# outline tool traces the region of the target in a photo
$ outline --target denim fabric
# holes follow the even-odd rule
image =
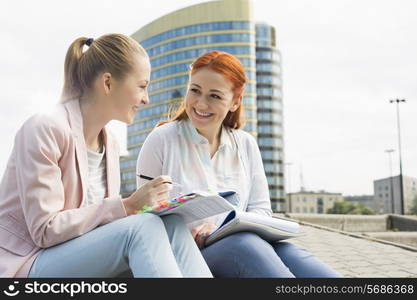
[[[248,277],[259,277],[257,278],[271,277],[275,278],[282,277],[286,278],[297,277],[343,277],[330,267],[319,260],[305,249],[296,246],[289,242],[282,241],[272,244],[267,242],[254,233],[246,232],[239,232],[226,237],[207,247],[202,250],[203,256],[215,277],[243,278]]]
[[[180,217],[173,215],[161,217],[148,213],[130,216],[120,219],[99,227],[81,236],[58,245],[42,250],[32,266],[29,277],[114,277],[131,273],[135,277],[213,277],[189,231]]]

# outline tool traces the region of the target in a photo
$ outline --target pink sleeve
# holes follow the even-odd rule
[[[47,248],[81,235],[100,225],[125,216],[126,214],[120,197],[107,198],[102,203],[81,208],[63,210],[66,202],[63,183],[61,179],[62,171],[58,164],[62,156],[62,151],[70,138],[65,136],[65,130],[61,128],[44,116],[35,116],[26,122],[16,136],[15,148],[18,190],[25,218],[31,237],[36,245],[43,248]]]

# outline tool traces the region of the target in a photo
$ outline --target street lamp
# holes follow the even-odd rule
[[[394,200],[393,187],[393,182],[392,165],[392,159],[391,154],[396,150],[392,149],[388,149],[384,151],[389,154],[389,160],[390,176],[390,180],[391,202],[391,208],[393,215],[395,212]]]
[[[390,100],[390,103],[396,103],[397,119],[398,136],[398,140],[399,148],[398,147],[399,153],[399,158],[400,178],[400,198],[401,210],[401,214],[404,215],[404,202],[403,183],[402,166],[401,151],[401,144],[400,125],[400,124],[399,104],[403,102],[405,103],[407,101],[404,99],[396,99],[394,100]]]
[[[293,163],[289,162],[284,164],[289,167],[287,167],[288,171],[288,194],[287,192],[288,196],[288,208],[289,212],[292,212],[291,201],[291,180],[290,171],[290,167],[292,164]]]

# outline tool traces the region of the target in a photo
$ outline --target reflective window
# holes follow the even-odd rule
[[[127,180],[136,179],[136,172],[134,171],[130,171],[128,172],[122,172],[121,176],[121,180],[123,181]]]
[[[273,56],[272,51],[256,51],[256,58],[263,59],[268,59],[272,60],[273,58]]]
[[[129,150],[129,155],[138,155],[140,151],[141,147],[136,147],[134,148]]]
[[[256,67],[257,71],[264,71],[273,72],[279,74],[280,72],[280,66],[278,64],[266,63],[257,63]]]
[[[256,102],[255,98],[250,96],[244,96],[243,99],[243,105],[248,106],[254,106]]]
[[[148,90],[149,92],[153,92],[153,91],[166,88],[171,86],[182,85],[187,83],[189,78],[188,75],[183,75],[185,76],[174,77],[167,79],[155,82],[156,83],[151,83]]]
[[[120,162],[120,168],[123,169],[131,168],[136,167],[136,160],[134,159],[130,159],[132,160],[128,160]]]
[[[257,111],[255,110],[245,110],[245,115],[246,119],[256,119],[257,117]]]
[[[281,170],[280,166],[276,163],[274,164],[264,164],[265,173],[266,172],[275,172],[277,173],[281,171]]]
[[[262,95],[266,96],[281,97],[282,95],[281,90],[278,88],[274,88],[274,87],[272,88],[257,88],[257,95],[261,96]]]
[[[282,140],[277,138],[258,138],[258,142],[259,146],[265,146],[282,147],[283,145]]]
[[[267,176],[267,181],[269,185],[278,185],[282,184],[282,180],[280,180],[280,178],[276,176]]]
[[[222,30],[243,29],[251,29],[251,23],[242,21],[240,22],[220,22],[214,23],[196,24],[171,30],[154,36],[150,38],[140,42],[143,47],[148,48],[152,45],[161,41],[184,35],[187,35],[195,33],[210,31]]]
[[[161,77],[181,72],[187,72],[189,71],[191,62],[186,62],[188,63],[182,63],[168,66],[152,71],[151,76],[151,81],[160,77]],[[255,61],[254,59],[246,58],[239,58],[239,59],[245,67],[246,68],[255,68]],[[254,71],[247,71],[247,75],[250,80],[255,80],[256,76]],[[190,58],[193,59],[195,58]]]
[[[146,138],[150,132],[147,132],[136,135],[130,136],[127,139],[127,144],[130,145],[144,142]]]
[[[256,30],[256,46],[263,47],[269,47],[271,46],[271,42],[272,36],[271,27],[268,25],[260,24],[256,24],[255,28]]]
[[[277,100],[278,99],[268,100],[258,99],[257,102],[257,107],[260,108],[265,108],[282,110],[282,105],[281,101]]]
[[[267,125],[258,125],[258,132],[261,133],[274,134],[278,135],[282,135],[282,128],[281,126],[271,125],[273,126]]]
[[[252,47],[248,46],[221,46],[217,47],[208,47],[188,50],[174,53],[154,59],[151,59],[151,64],[152,68],[153,68],[179,60],[194,59],[203,54],[207,52],[215,50],[227,52],[234,55],[249,54],[253,51]]]
[[[266,112],[261,112],[263,113],[258,113],[257,118],[261,121],[274,121],[281,122],[282,120],[282,115],[277,113],[271,112],[272,113]]]
[[[124,193],[130,193],[136,190],[136,184],[121,184],[121,192]]]
[[[274,159],[278,160],[280,157],[279,152],[275,151],[263,150],[265,151],[261,151],[261,155],[264,160],[266,159],[269,160]]]
[[[150,57],[152,57],[175,49],[188,47],[198,45],[208,44],[215,43],[238,42],[251,42],[250,34],[242,33],[236,33],[232,34],[208,34],[210,35],[191,37],[187,38],[170,42],[162,45],[157,46],[153,48],[148,48],[147,52]]]
[[[256,123],[254,122],[246,122],[245,126],[243,127],[243,131],[244,130],[248,132],[255,132],[256,130]]]
[[[158,117],[156,118],[155,118],[143,121],[130,125],[129,125],[132,129],[131,128],[132,132],[133,132],[150,128],[154,128],[156,124],[160,121],[165,119],[165,117]]]
[[[185,95],[186,91],[186,90],[185,86],[184,88],[180,88],[163,92],[153,95],[150,96],[150,103],[156,103],[171,99],[178,98],[179,98],[178,94],[181,97]]]
[[[257,75],[256,80],[257,83],[269,84],[274,85],[280,87],[281,85],[281,80],[279,76],[275,75]]]

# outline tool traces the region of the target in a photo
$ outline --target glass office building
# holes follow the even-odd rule
[[[214,50],[225,51],[238,57],[244,65],[249,81],[246,87],[243,101],[246,123],[244,129],[256,137],[257,136],[268,177],[271,199],[274,210],[283,210],[283,202],[284,196],[282,171],[282,117],[279,68],[279,53],[275,48],[275,37],[272,27],[265,25],[255,25],[251,16],[251,6],[249,0],[228,0],[207,2],[181,9],[162,17],[143,27],[132,35],[148,52],[152,65],[151,82],[149,88],[150,104],[142,108],[137,115],[133,124],[128,126],[128,155],[121,158],[122,195],[127,196],[136,189],[136,160],[142,144],[149,133],[159,121],[167,119],[168,113],[179,105],[185,95],[189,66],[193,60],[203,53]],[[259,75],[262,82],[256,81]]]
[[[287,210],[284,198],[284,172],[283,168],[284,164],[283,119],[282,89],[281,78],[281,58],[280,53],[276,46],[275,28],[267,24],[256,24],[256,94],[257,116],[257,136],[258,144],[260,148],[264,166],[268,181],[272,206],[278,211],[282,211]]]

